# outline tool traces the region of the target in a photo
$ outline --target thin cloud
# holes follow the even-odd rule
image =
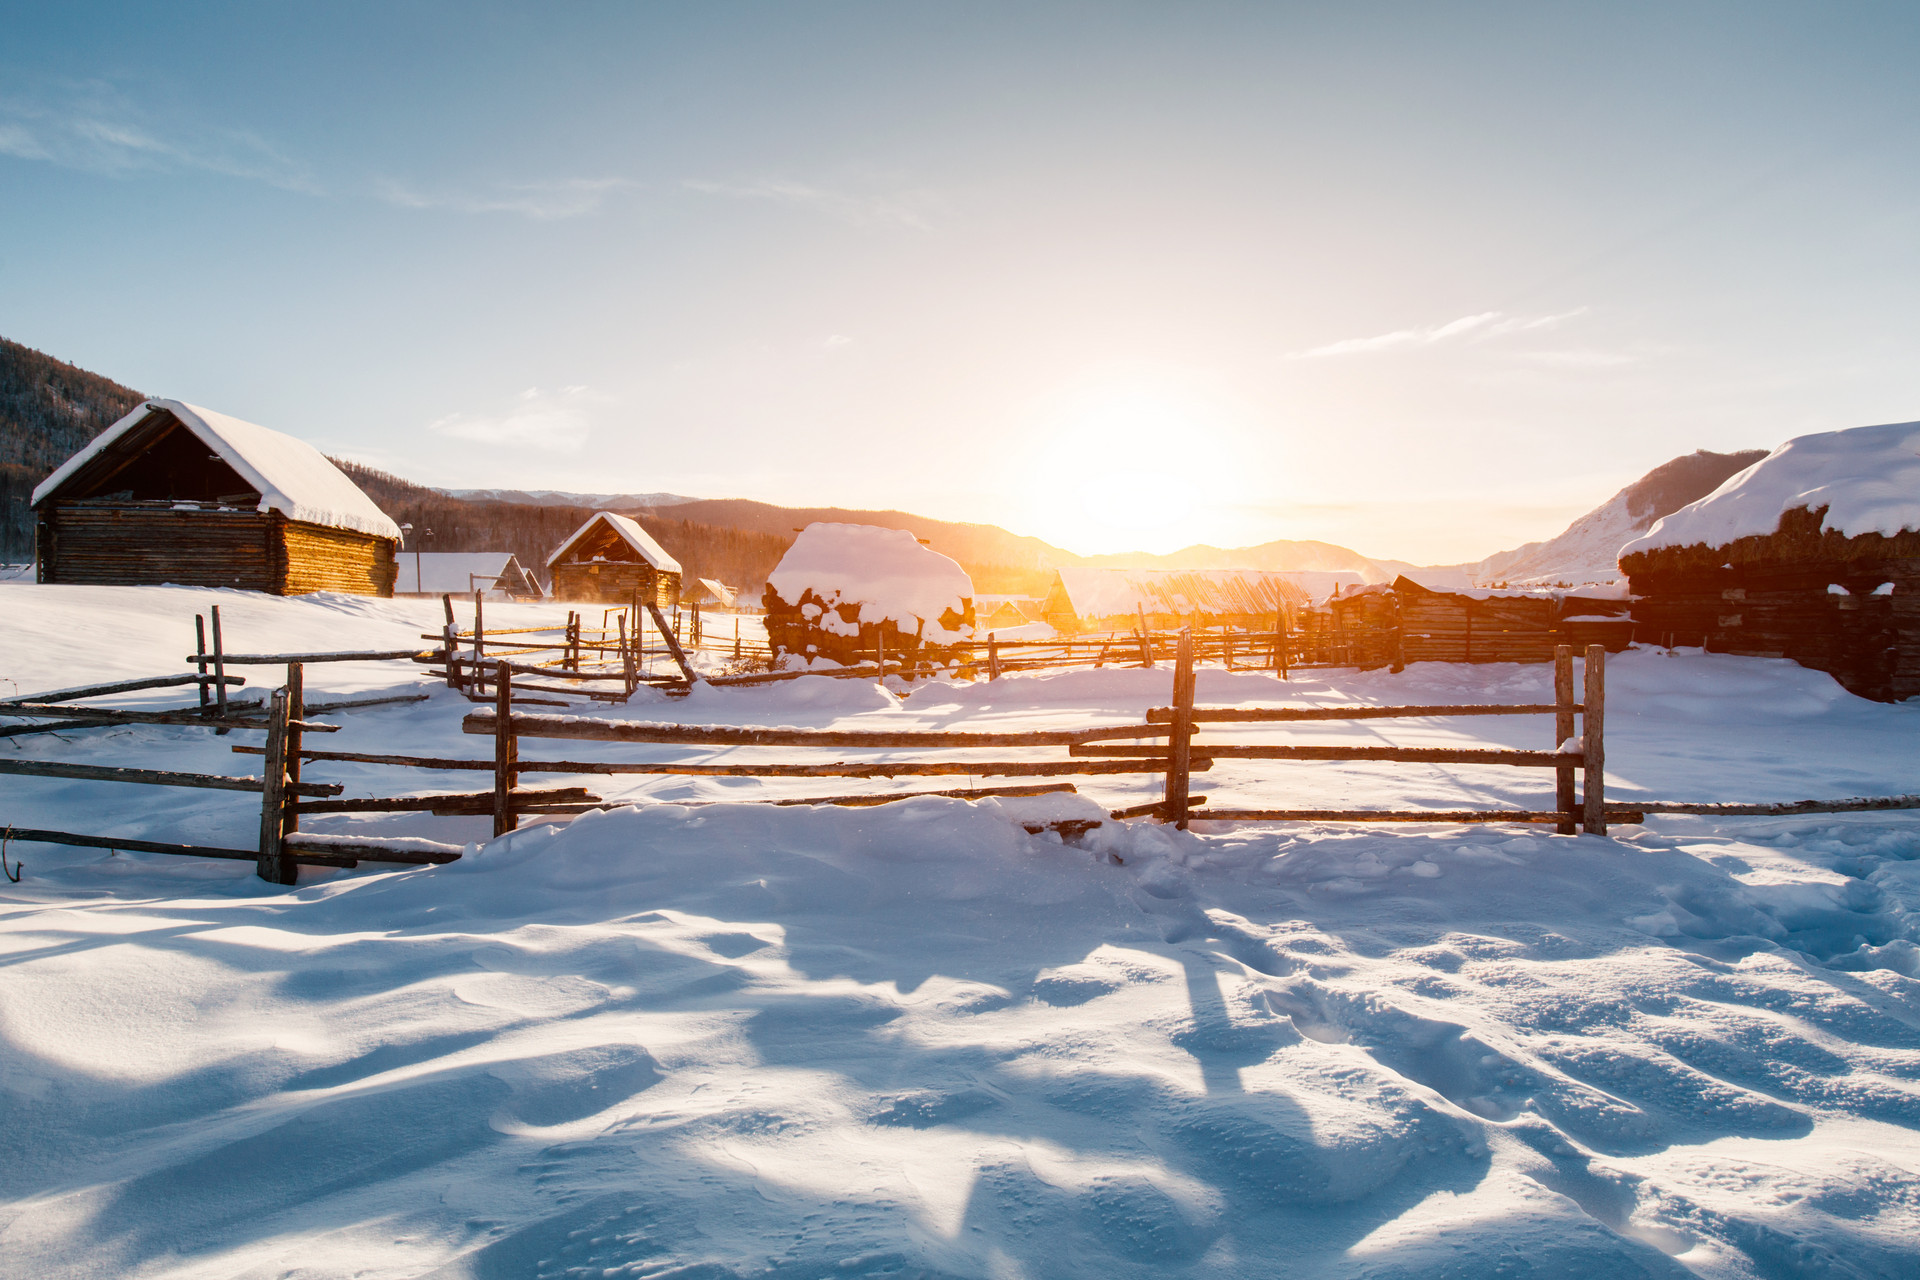
[[[503,411],[492,414],[471,415],[459,412],[428,423],[428,430],[446,437],[491,445],[535,445],[565,454],[579,453],[593,432],[589,409],[606,401],[586,386],[566,386],[553,393],[532,386],[515,397]]]
[[[537,220],[556,220],[599,213],[610,195],[637,185],[624,178],[594,178],[499,184],[483,192],[426,192],[389,179],[378,184],[378,193],[386,202],[410,209],[446,209],[469,214],[509,213]]]
[[[160,124],[110,83],[93,81],[45,85],[35,94],[0,97],[0,154],[118,178],[154,173],[197,171],[258,181],[281,189],[318,194],[319,187],[308,170],[253,132],[180,123]]]
[[[1477,342],[1501,336],[1551,328],[1569,319],[1585,314],[1588,308],[1582,307],[1563,313],[1537,317],[1512,316],[1496,311],[1473,314],[1439,325],[1395,331],[1370,337],[1350,339],[1291,353],[1288,358],[1307,359],[1334,357],[1430,346],[1456,340]]]
[[[916,190],[885,196],[867,196],[784,179],[765,179],[747,182],[721,182],[692,178],[681,181],[684,188],[707,195],[767,202],[808,210],[858,227],[905,229],[927,231],[933,228],[937,202],[929,192]]]

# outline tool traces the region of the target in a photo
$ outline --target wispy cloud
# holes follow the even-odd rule
[[[287,190],[318,193],[319,186],[306,168],[251,131],[212,127],[188,122],[159,122],[114,86],[102,81],[45,83],[32,92],[0,95],[0,154],[116,177],[129,177],[144,173],[196,171],[254,180]]]
[[[457,412],[428,423],[430,431],[447,437],[492,445],[535,445],[565,454],[579,453],[592,434],[591,407],[607,401],[584,386],[566,386],[553,393],[535,387],[527,388],[497,413],[475,415]]]
[[[932,230],[939,211],[939,201],[929,190],[910,190],[884,195],[866,195],[783,179],[764,179],[742,182],[724,182],[689,178],[681,183],[686,189],[708,195],[768,202],[808,210],[858,227]]]
[[[1290,358],[1303,359],[1334,357],[1431,346],[1452,341],[1483,341],[1500,336],[1547,329],[1586,313],[1588,308],[1582,307],[1563,313],[1535,317],[1511,316],[1497,310],[1465,316],[1443,324],[1395,331],[1364,338],[1347,339],[1322,346],[1289,353]]]
[[[473,214],[506,213],[545,221],[599,213],[610,195],[637,185],[624,178],[591,178],[497,184],[484,190],[463,192],[427,191],[392,180],[381,181],[377,188],[381,197],[390,203],[411,209],[444,209]]]

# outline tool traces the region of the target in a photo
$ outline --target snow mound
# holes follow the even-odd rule
[[[312,445],[277,431],[179,401],[151,398],[118,421],[57,469],[33,491],[34,505],[58,490],[81,467],[157,412],[171,414],[261,494],[257,511],[278,511],[289,519],[395,539],[400,538],[399,526]]]
[[[1822,527],[1850,537],[1870,533],[1889,535],[1920,528],[1920,421],[1813,434],[1789,440],[1765,458],[1731,477],[1712,493],[1657,522],[1646,535],[1621,547],[1621,555],[1692,545],[1722,546],[1744,537],[1776,533],[1782,514],[1797,508],[1826,511]]]
[[[969,638],[964,632],[948,632],[940,620],[947,612],[962,613],[974,593],[970,577],[956,561],[924,546],[908,531],[871,526],[820,522],[806,526],[768,579],[768,585],[781,600],[797,605],[810,590],[823,610],[822,625],[852,627],[890,620],[906,631],[923,622],[922,636],[935,643],[952,643]],[[858,619],[848,623],[836,615],[839,606],[858,604]]]

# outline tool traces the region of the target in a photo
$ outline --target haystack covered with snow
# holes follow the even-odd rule
[[[776,656],[793,655],[807,661],[820,657],[845,664],[872,660],[882,645],[888,656],[923,660],[943,665],[968,660],[975,629],[972,580],[956,561],[921,544],[909,531],[851,524],[816,523],[805,528],[769,577],[764,594],[769,639]]]
[[[1732,653],[1789,658],[1832,674],[1850,691],[1890,701],[1920,694],[1920,422],[1865,427],[1798,437],[1734,476],[1706,497],[1680,509],[1622,548],[1620,563],[1640,601],[1641,638]]]
[[[279,432],[176,400],[150,399],[123,417],[47,477],[33,492],[40,581],[122,585],[169,583],[234,587],[284,594],[329,590],[388,596],[393,588],[398,526],[315,447]]]

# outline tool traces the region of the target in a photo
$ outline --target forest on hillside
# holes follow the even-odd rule
[[[33,488],[67,458],[142,401],[143,394],[25,346],[0,338],[0,563],[32,559],[33,536],[29,505]]]

